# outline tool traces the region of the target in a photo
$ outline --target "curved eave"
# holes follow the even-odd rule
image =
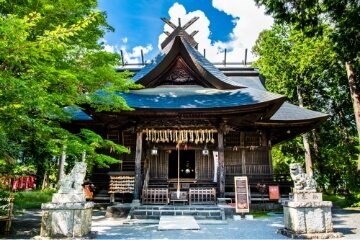
[[[208,85],[213,86],[218,89],[235,89],[245,87],[235,82],[234,82],[220,71],[188,43],[187,43],[185,39],[180,36],[176,36],[167,46],[167,47],[163,49],[151,63],[146,66],[132,78],[136,83],[141,84],[145,87],[152,84],[162,74],[168,69],[170,64],[175,61],[178,56],[181,56],[185,61],[188,66],[205,81],[209,83]]]
[[[274,102],[270,100],[270,102],[255,104],[243,106],[229,107],[219,107],[208,109],[210,108],[185,108],[181,109],[175,108],[177,109],[168,108],[170,109],[158,108],[153,108],[149,109],[145,108],[134,108],[135,111],[125,113],[128,115],[137,115],[170,116],[185,115],[190,114],[195,115],[222,116],[236,114],[242,114],[242,113],[246,114],[255,112],[264,115],[268,110],[274,106]]]
[[[326,120],[330,115],[319,112],[307,109],[291,104],[285,101],[276,112],[268,119],[264,119],[263,121],[256,123],[259,125],[278,126],[303,125],[303,126],[315,123],[320,123]]]
[[[284,96],[250,88],[246,88],[231,90],[222,90],[198,87],[180,88],[164,88],[158,87],[131,91],[128,93],[117,93],[123,97],[129,106],[136,109],[177,110],[189,109],[200,110],[210,110],[255,106],[259,104],[269,104],[276,105],[276,110],[285,100]]]
[[[300,135],[310,131],[320,124],[326,120],[325,116],[324,118],[314,119],[312,120],[292,122],[282,123],[274,123],[266,126],[270,131],[270,139],[273,145],[279,144],[292,139]],[[260,126],[264,127],[264,124]]]
[[[268,120],[257,122],[256,125],[261,127],[270,129],[271,133],[271,140],[273,144],[278,144],[287,140],[294,138],[299,135],[307,132],[313,129],[327,119],[329,115],[323,113],[310,110],[299,107],[286,102],[285,102],[273,116]]]
[[[270,120],[275,122],[278,121],[285,121],[289,122],[294,121],[304,121],[314,119],[318,119],[325,118],[325,119],[330,115],[319,112],[304,108],[291,104],[287,102],[284,102],[279,109],[270,119]]]

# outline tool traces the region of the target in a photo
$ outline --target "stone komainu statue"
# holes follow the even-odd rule
[[[303,169],[299,163],[291,163],[289,169],[290,167],[290,175],[294,183],[294,189],[295,191],[299,190],[306,191],[316,191],[316,187],[317,185],[315,181],[312,177],[305,173],[304,173]]]
[[[59,189],[58,193],[83,193],[83,186],[82,186],[84,179],[86,175],[86,163],[84,162],[76,162],[74,167],[73,168],[70,173],[66,174],[63,174],[63,175],[61,179],[58,183],[59,187]]]

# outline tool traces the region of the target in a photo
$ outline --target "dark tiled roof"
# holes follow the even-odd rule
[[[238,107],[262,103],[277,99],[283,99],[282,95],[275,94],[250,88],[245,88],[233,90],[219,90],[210,88],[194,87],[178,88],[159,87],[155,88],[150,88],[130,91],[129,93],[119,93],[126,101],[129,106],[135,108],[168,109],[190,109],[217,108]]]
[[[136,82],[146,75],[154,69],[155,69],[158,64],[163,61],[167,54],[170,50],[172,46],[175,39],[174,38],[170,44],[169,44],[163,49],[161,51],[153,60],[138,72],[132,79],[135,83]]]
[[[270,119],[272,121],[288,121],[307,120],[319,118],[324,118],[328,117],[328,115],[320,112],[314,111],[307,109],[291,104],[287,102],[284,102],[282,106],[279,109]]]
[[[198,65],[199,63],[201,67],[221,81],[234,86],[243,87],[245,87],[238,83],[233,81],[217,68],[209,61],[198,51],[190,46],[185,40],[181,39],[183,43],[190,55],[194,58],[194,62],[197,62]]]
[[[197,68],[193,70],[204,77],[203,78],[207,80],[212,84],[209,85],[215,85],[221,88],[233,89],[243,87],[245,87],[236,82],[234,82],[223,73],[210,62],[200,53],[194,48],[185,40],[181,37],[178,36],[171,41],[155,58],[151,63],[147,65],[136,74],[132,79],[136,82],[142,83],[143,78],[149,77],[151,72],[156,72],[155,69],[162,69],[164,64],[169,64],[169,61],[173,61],[175,57],[183,54],[191,58],[193,68]],[[185,47],[186,51],[181,52]],[[149,82],[148,78],[145,82]]]
[[[265,87],[264,86],[261,82],[259,78],[259,76],[229,76],[228,78],[240,85],[251,88],[254,88],[259,90],[266,91]]]

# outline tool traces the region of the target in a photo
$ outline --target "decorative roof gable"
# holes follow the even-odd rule
[[[219,89],[236,89],[245,87],[235,82],[234,82],[220,71],[195,49],[183,38],[180,36],[176,36],[160,53],[153,61],[138,72],[133,78],[136,83],[141,84],[146,87],[155,87],[159,85],[159,78],[162,78],[176,61],[181,58],[189,71],[192,72],[197,79],[198,85]]]
[[[197,78],[195,75],[184,62],[184,60],[180,57],[178,57],[172,66],[170,70],[164,74],[163,81],[162,79],[161,85],[199,85],[196,80]]]

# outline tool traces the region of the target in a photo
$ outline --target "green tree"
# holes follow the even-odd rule
[[[104,167],[119,160],[98,153],[97,149],[105,148],[115,152],[128,152],[127,148],[115,144],[88,130],[84,129],[79,133],[71,133],[62,127],[60,123],[72,121],[73,117],[68,109],[78,110],[78,106],[88,105],[99,111],[116,111],[131,110],[123,99],[116,92],[140,88],[129,79],[130,73],[119,74],[114,71],[113,67],[119,64],[121,60],[119,54],[105,52],[99,40],[105,32],[113,30],[106,22],[106,17],[105,13],[93,10],[98,3],[94,0],[81,1],[65,0],[52,1],[48,0],[13,0],[5,1],[1,0],[0,9],[0,133],[2,137],[0,143],[0,158],[3,162],[19,158],[18,152],[26,154],[31,153],[29,146],[42,148],[42,155],[50,160],[52,156],[60,156],[64,145],[69,155],[79,159],[83,151],[87,151],[87,161],[90,166],[97,164]],[[102,90],[102,98],[98,94],[98,90]],[[45,160],[33,158],[35,162]],[[36,153],[28,155],[34,157]]]
[[[311,145],[311,153],[314,164],[315,175],[319,183],[324,186],[336,186],[339,180],[344,180],[352,190],[357,189],[359,182],[350,169],[355,167],[354,158],[358,152],[355,147],[356,128],[353,123],[353,112],[351,106],[350,96],[347,90],[347,80],[342,63],[338,59],[336,54],[330,46],[331,42],[328,36],[331,32],[330,28],[324,27],[324,35],[314,38],[308,37],[293,27],[285,24],[275,24],[271,30],[267,30],[261,33],[253,50],[260,57],[256,63],[260,70],[266,77],[266,85],[269,90],[287,95],[290,102],[297,104],[299,100],[297,96],[297,90],[301,88],[304,105],[313,109],[330,113],[330,119],[314,130],[308,140]],[[299,161],[299,155],[304,154],[304,149],[300,146],[298,138],[276,147],[273,154],[275,170],[282,171],[286,169],[285,165],[293,161]]]
[[[288,23],[292,24],[298,29],[302,31],[309,36],[323,35],[323,21],[329,22],[332,27],[332,31],[329,37],[332,43],[330,46],[336,54],[338,59],[343,62],[347,75],[349,89],[353,105],[353,108],[357,130],[358,138],[360,138],[360,106],[359,85],[356,72],[359,67],[360,41],[360,30],[359,26],[360,22],[359,14],[360,10],[360,5],[358,0],[327,0],[323,1],[281,0],[255,0],[256,4],[265,6],[267,14],[272,15],[278,23]],[[358,170],[360,170],[360,154],[358,157]]]

